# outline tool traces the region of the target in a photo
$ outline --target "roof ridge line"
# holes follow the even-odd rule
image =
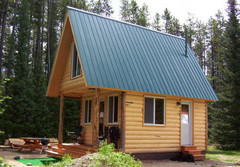
[[[172,34],[166,33],[152,29],[150,29],[150,28],[135,24],[124,21],[119,20],[112,18],[104,16],[94,13],[80,9],[74,7],[68,6],[66,7],[69,9],[76,10],[80,12],[93,15],[99,17],[107,19],[118,22],[126,24],[140,28],[145,29],[151,31],[152,31],[165,35],[170,36],[184,40],[185,40],[185,38],[177,36]]]

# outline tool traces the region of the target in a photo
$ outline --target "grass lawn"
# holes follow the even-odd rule
[[[220,150],[215,147],[217,146],[208,146],[208,150],[206,154],[206,158],[209,159],[217,161],[219,161],[233,163],[240,163],[240,150],[236,151],[238,150],[230,150],[224,151],[226,150]]]
[[[33,164],[31,165],[34,166],[41,166],[50,165],[51,163],[55,163],[60,161],[60,160],[53,158],[36,158],[34,159],[21,159],[17,160],[17,161],[22,163],[26,165],[29,163]]]

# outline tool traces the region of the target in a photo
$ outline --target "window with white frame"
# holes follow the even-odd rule
[[[165,100],[162,98],[149,97],[145,97],[145,103],[144,120],[144,124],[162,125],[166,124],[165,123]]]
[[[109,100],[108,113],[108,123],[117,123],[118,121],[118,96],[109,96]]]
[[[73,42],[72,51],[72,72],[71,70],[72,75],[71,73],[72,78],[79,76],[81,73],[81,67],[80,62],[78,57],[77,48],[76,50],[76,46]]]
[[[84,115],[84,123],[91,123],[91,114],[92,100],[85,100]]]

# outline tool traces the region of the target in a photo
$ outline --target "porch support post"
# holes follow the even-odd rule
[[[64,96],[62,93],[60,96],[60,105],[59,120],[59,127],[58,140],[58,144],[62,144],[63,140],[63,117],[64,103]]]
[[[126,92],[122,92],[121,95],[121,148],[124,153],[125,151],[125,125],[126,117],[125,119],[126,105]]]
[[[100,97],[100,89],[96,89],[95,102],[94,118],[93,127],[93,144],[94,148],[98,148],[98,139],[99,123],[99,113]]]

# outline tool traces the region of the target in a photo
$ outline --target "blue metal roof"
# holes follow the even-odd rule
[[[69,7],[68,10],[75,37],[86,78],[87,85],[94,86],[112,88],[145,92],[162,94],[213,100],[219,100],[206,77],[202,71],[190,47],[188,45],[188,56],[185,56],[185,40],[181,38],[142,27],[104,17],[73,8]]]

